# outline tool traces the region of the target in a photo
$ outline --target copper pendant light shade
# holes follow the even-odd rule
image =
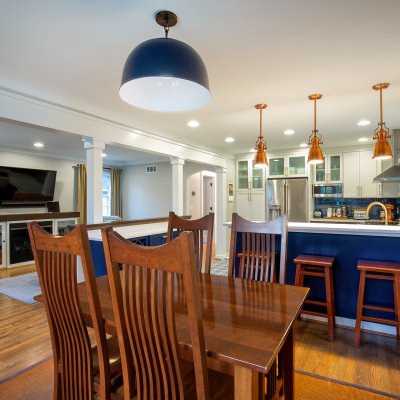
[[[309,152],[308,159],[308,163],[315,164],[324,163],[324,158],[323,153],[320,145],[323,144],[321,135],[318,132],[316,125],[316,101],[322,98],[322,94],[313,94],[308,96],[308,99],[314,101],[314,129],[311,134],[309,138],[308,144],[311,146]]]
[[[268,166],[268,162],[266,154],[266,150],[267,148],[265,140],[263,139],[262,132],[262,110],[266,108],[267,106],[266,104],[262,103],[255,105],[256,109],[260,110],[260,133],[258,139],[256,143],[257,151],[254,160],[254,167],[259,168]]]
[[[389,129],[388,129],[383,121],[382,95],[382,90],[389,87],[389,83],[379,83],[371,87],[375,90],[379,90],[380,94],[380,122],[378,123],[378,127],[373,138],[376,142],[373,154],[373,159],[380,160],[384,160],[389,159],[393,157],[392,151],[388,142],[387,139],[391,137],[389,133]]]

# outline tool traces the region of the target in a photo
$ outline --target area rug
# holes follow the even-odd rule
[[[0,279],[0,293],[4,294],[25,303],[31,304],[35,303],[34,296],[41,294],[41,290],[39,284],[37,274],[36,272],[31,272],[33,273],[24,274],[9,278]]]
[[[223,275],[227,276],[228,272],[228,262],[227,258],[222,260],[211,264],[211,273],[217,275]]]

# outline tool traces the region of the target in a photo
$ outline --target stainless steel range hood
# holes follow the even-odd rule
[[[392,133],[392,139],[393,139],[392,143],[393,159],[394,165],[390,167],[380,174],[375,177],[372,181],[385,182],[395,182],[400,183],[400,129],[394,129]]]

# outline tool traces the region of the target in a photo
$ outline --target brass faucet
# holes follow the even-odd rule
[[[388,225],[388,212],[386,207],[383,203],[375,201],[375,202],[370,203],[367,208],[366,213],[367,217],[369,217],[369,213],[371,209],[374,205],[378,205],[381,206],[384,211],[384,217],[385,225]]]

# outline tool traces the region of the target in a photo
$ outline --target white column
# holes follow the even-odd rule
[[[227,169],[219,166],[216,170],[216,189],[217,193],[216,198],[216,220],[215,225],[216,247],[216,258],[222,259],[226,257],[228,253],[227,244],[227,227],[222,224],[227,221],[226,217],[227,195]]]
[[[99,223],[103,222],[102,203],[102,179],[103,165],[102,154],[105,147],[105,142],[91,137],[85,137],[84,142],[84,147],[86,151],[87,184],[87,223]]]
[[[186,160],[179,158],[170,158],[172,166],[172,210],[178,215],[183,215],[184,212],[183,207],[184,192],[183,187],[184,187],[183,182],[183,166]]]

